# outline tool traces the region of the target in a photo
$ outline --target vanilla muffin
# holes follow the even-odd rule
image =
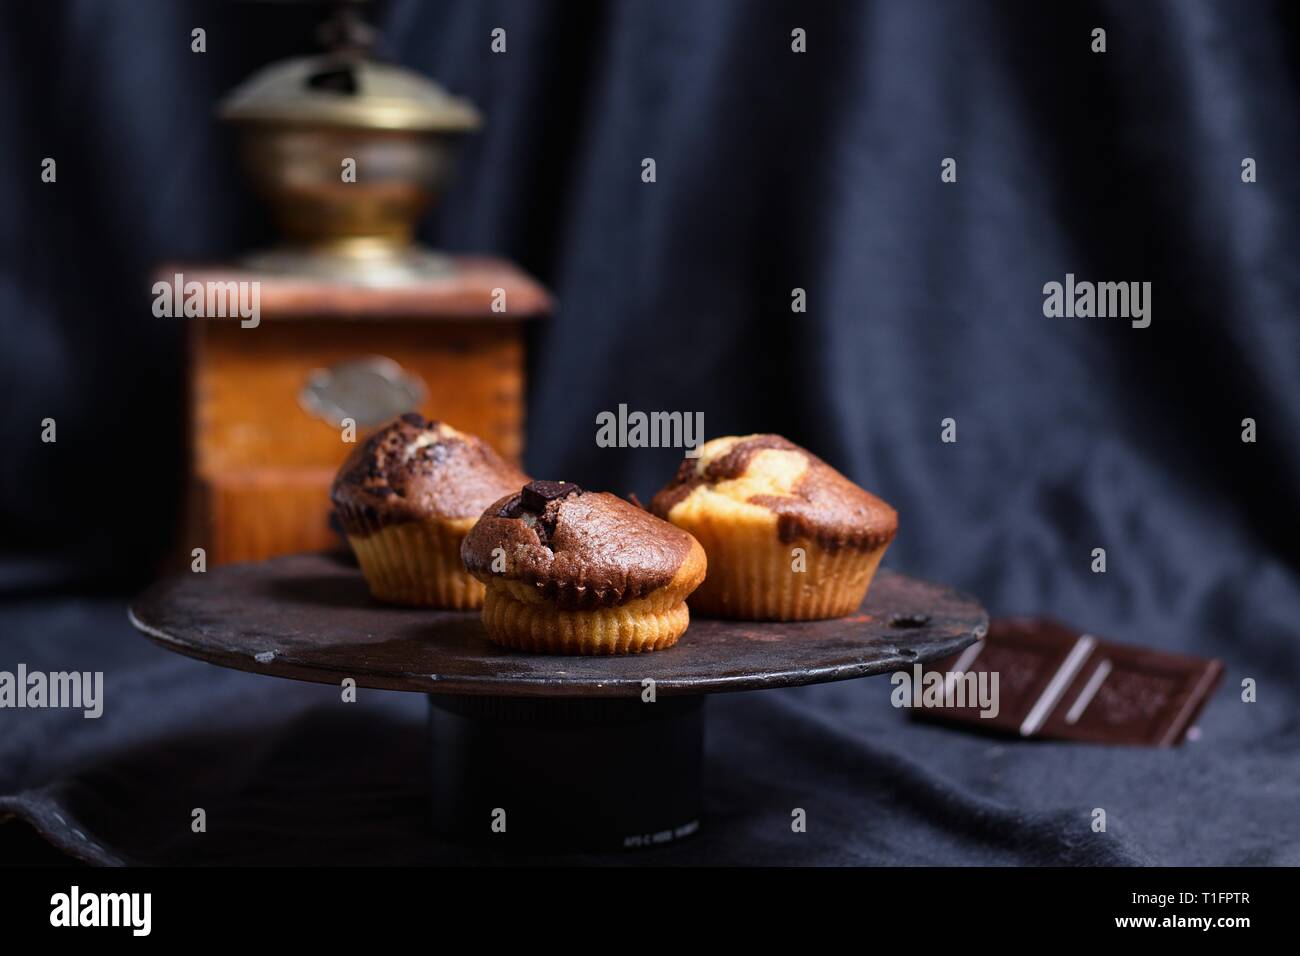
[[[717,438],[703,445],[699,459],[685,459],[674,480],[653,498],[650,511],[693,534],[708,555],[708,577],[691,599],[693,609],[713,616],[746,619],[805,620],[851,615],[861,604],[878,565],[898,526],[894,508],[857,486],[813,454],[779,436],[760,434]]]
[[[490,640],[525,651],[565,654],[639,653],[672,646],[689,625],[689,613],[684,600],[705,578],[706,560],[702,547],[688,534],[614,495],[587,491],[567,482],[535,481],[489,507],[465,539],[461,552],[466,569],[486,586],[482,620]]]
[[[482,604],[483,586],[464,571],[460,558],[460,544],[486,506],[529,479],[480,439],[438,422],[426,422],[421,415],[411,412],[385,425],[359,445],[344,463],[333,484],[331,495],[337,514],[374,598],[388,603],[454,609],[478,608]]]

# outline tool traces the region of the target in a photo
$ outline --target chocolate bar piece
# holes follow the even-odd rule
[[[993,621],[985,640],[925,669],[948,674],[985,673],[998,675],[998,709],[995,717],[981,717],[978,705],[920,708],[916,716],[956,722],[1016,736],[1128,745],[1172,746],[1181,742],[1222,674],[1221,661],[1133,647],[1074,632],[1047,618],[1006,618]]]
[[[534,480],[525,485],[521,494],[521,503],[526,510],[537,513],[541,512],[549,501],[565,497],[572,494],[579,494],[583,491],[579,486],[571,482],[538,480]]]

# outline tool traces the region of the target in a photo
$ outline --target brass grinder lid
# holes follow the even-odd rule
[[[409,69],[369,59],[349,51],[283,60],[263,68],[229,93],[218,106],[218,116],[235,123],[260,123],[338,128],[457,133],[475,130],[481,125],[480,115],[467,100],[451,95],[443,87]]]

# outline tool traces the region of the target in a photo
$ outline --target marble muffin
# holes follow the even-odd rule
[[[612,494],[586,491],[571,482],[534,481],[491,505],[463,541],[462,556],[466,569],[486,586],[482,620],[491,641],[531,652],[570,654],[640,653],[674,645],[690,622],[685,599],[705,578],[706,556],[693,536]]]
[[[453,609],[472,609],[482,605],[483,586],[465,571],[460,559],[460,544],[486,506],[528,481],[528,477],[477,437],[411,412],[381,427],[354,450],[339,471],[330,491],[335,511],[374,597],[387,603]]]
[[[651,512],[691,533],[702,545],[708,558],[708,577],[691,599],[693,609],[714,616],[744,619],[805,620],[850,615],[861,605],[878,566],[897,529],[897,514],[891,506],[858,486],[813,454],[776,434],[720,437],[703,444],[698,458],[684,460],[673,480],[651,500]]]

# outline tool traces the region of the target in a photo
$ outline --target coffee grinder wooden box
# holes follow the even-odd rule
[[[159,282],[182,274],[184,283],[259,281],[261,317],[253,328],[237,316],[187,319],[190,338],[190,438],[192,473],[184,551],[205,547],[209,564],[260,559],[280,554],[338,546],[339,538],[330,528],[329,487],[336,470],[355,445],[347,442],[346,419],[355,422],[355,441],[361,441],[370,428],[411,409],[482,437],[508,458],[519,461],[523,447],[525,323],[550,307],[545,289],[503,260],[455,259],[451,277],[387,290],[187,266],[161,270]],[[508,311],[492,311],[504,297]]]

